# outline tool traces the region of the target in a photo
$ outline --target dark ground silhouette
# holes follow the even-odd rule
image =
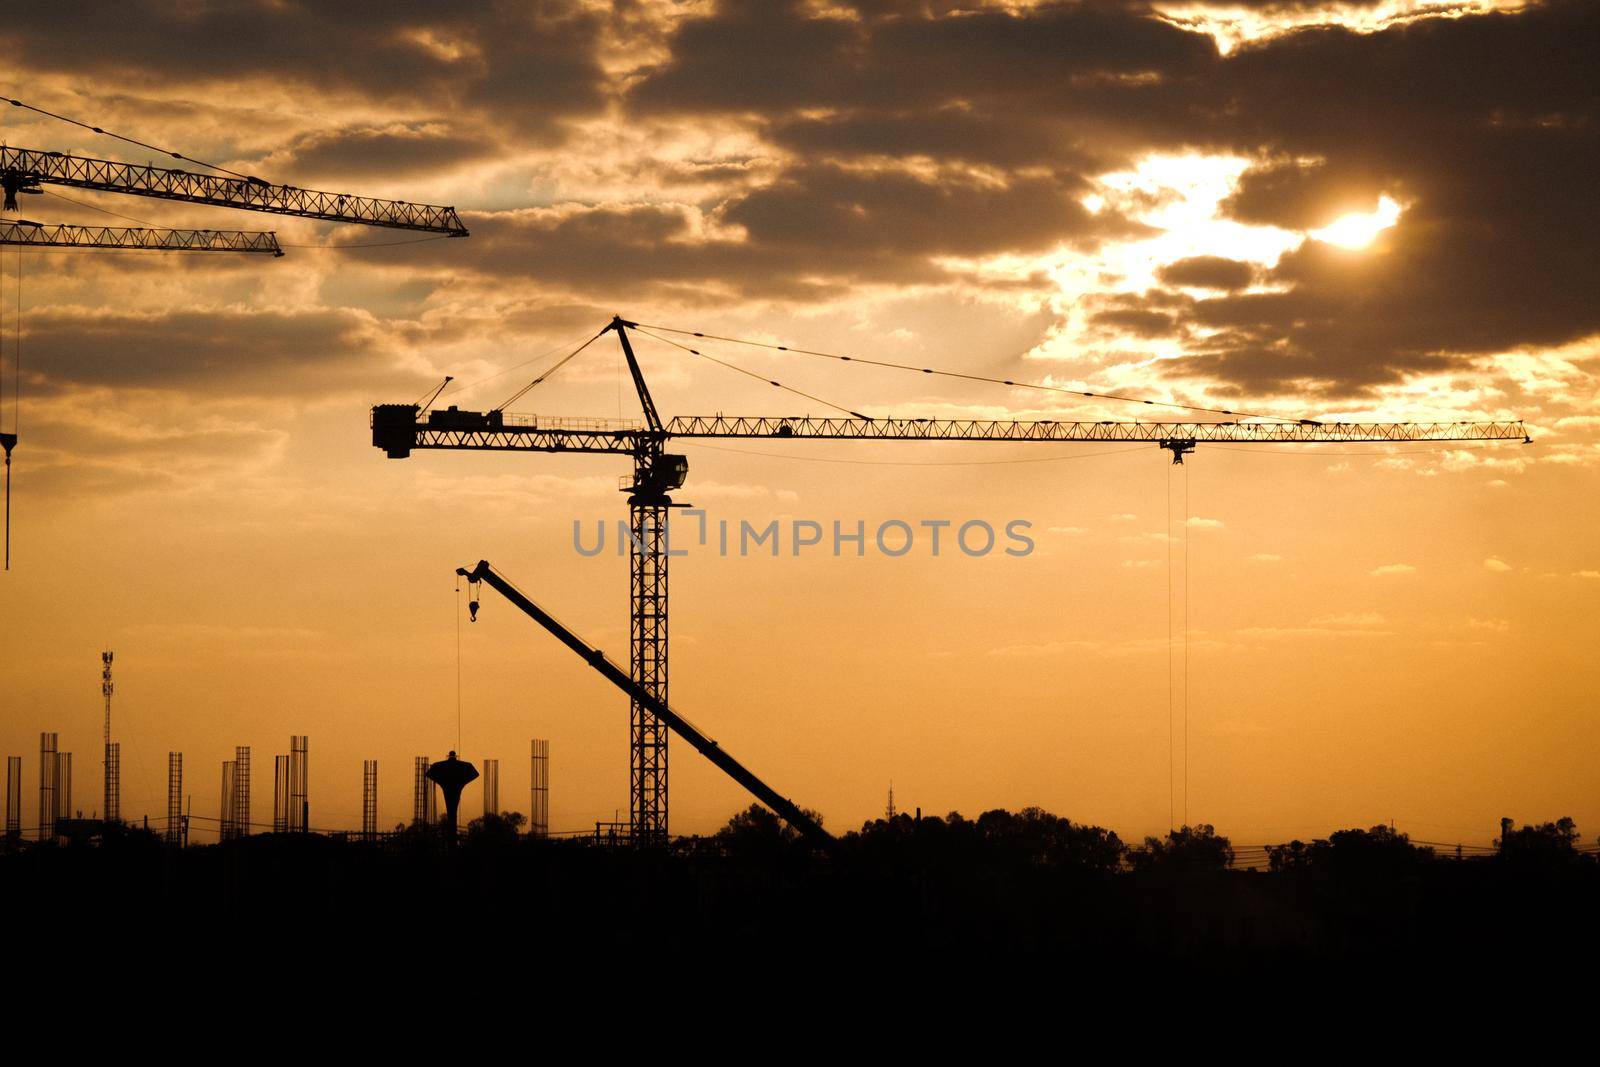
[[[1233,846],[1209,826],[1188,827],[1130,850],[1114,833],[1032,809],[875,821],[841,837],[834,856],[813,853],[771,812],[752,806],[714,836],[681,840],[670,849],[627,851],[574,840],[535,841],[518,834],[518,814],[473,821],[455,849],[430,830],[409,830],[375,844],[311,835],[259,835],[221,845],[170,850],[153,834],[127,828],[94,845],[22,846],[0,856],[0,890],[10,915],[35,917],[16,934],[21,951],[35,938],[59,945],[110,909],[124,935],[173,946],[243,931],[394,950],[451,939],[490,939],[511,954],[524,948],[615,957],[630,951],[717,953],[782,961],[1023,956],[1101,966],[1177,961],[1224,969],[1298,963],[1366,965],[1377,961],[1581,957],[1596,948],[1593,904],[1600,889],[1600,865],[1568,821],[1506,830],[1496,854],[1462,859],[1420,847],[1386,827],[1340,831],[1323,840],[1272,846],[1264,870],[1231,869]]]

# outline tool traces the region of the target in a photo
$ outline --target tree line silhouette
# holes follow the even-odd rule
[[[1466,952],[1529,956],[1592,950],[1595,925],[1588,917],[1600,883],[1600,861],[1569,818],[1518,827],[1506,822],[1492,852],[1466,857],[1412,842],[1405,833],[1381,825],[1250,850],[1247,866],[1227,836],[1202,823],[1130,844],[1106,828],[1079,823],[1037,808],[876,819],[840,836],[833,855],[818,854],[771,812],[753,804],[716,832],[650,851],[607,848],[585,840],[531,839],[515,811],[472,820],[453,849],[430,827],[407,828],[374,843],[309,834],[262,834],[215,846],[170,849],[154,834],[126,827],[94,844],[9,847],[0,857],[0,895],[14,907],[90,915],[109,893],[120,908],[169,930],[225,921],[343,934],[351,929],[425,930],[442,914],[473,936],[575,949],[714,948],[796,959],[856,951],[1057,954],[1133,967],[1164,958],[1225,966],[1298,959],[1358,963],[1401,953],[1438,962]]]

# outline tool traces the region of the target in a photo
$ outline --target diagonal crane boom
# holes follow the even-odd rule
[[[471,571],[459,567],[456,573],[474,585],[486,583],[553,635],[614,685],[648,708],[669,727],[721,770],[765,803],[811,843],[825,850],[831,850],[836,842],[804,809],[775,790],[694,725],[626,673],[602,651],[590,645],[547,612],[496,571],[487,561],[480,561]],[[474,610],[478,601],[475,594],[472,599]]]
[[[0,220],[0,245],[174,251],[261,253],[279,257],[284,255],[274,232],[95,227],[60,224],[43,224],[26,220]]]
[[[1315,420],[1144,421],[954,420],[800,416],[790,417],[683,416],[660,420],[627,336],[634,324],[617,317],[601,332],[616,331],[645,415],[645,421],[543,418],[490,411],[426,410],[419,404],[379,404],[371,410],[372,443],[390,458],[406,458],[415,450],[505,451],[623,455],[632,458],[635,473],[624,487],[630,508],[631,645],[631,724],[630,827],[635,843],[654,843],[667,839],[667,722],[659,714],[667,704],[667,586],[666,516],[687,476],[687,459],[664,451],[670,440],[718,439],[843,440],[1030,443],[1147,442],[1169,451],[1175,464],[1202,442],[1303,445],[1350,443],[1529,441],[1522,421],[1430,422],[1323,422]],[[482,563],[477,574],[492,574]]]
[[[6,210],[16,211],[18,193],[38,193],[47,184],[129,194],[181,202],[249,210],[330,221],[353,223],[463,237],[469,233],[453,208],[275,185],[257,177],[224,177],[177,169],[125,163],[28,148],[0,148],[0,180]]]

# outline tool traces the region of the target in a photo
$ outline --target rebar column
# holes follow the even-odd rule
[[[56,756],[55,793],[56,823],[58,827],[61,822],[73,818],[72,801],[72,752],[58,752]]]
[[[233,807],[235,797],[234,786],[235,765],[233,761],[222,761],[222,772],[219,822],[219,840],[230,842],[236,835]]]
[[[289,827],[290,791],[289,787],[290,777],[289,764],[291,758],[287,755],[276,755],[274,767],[273,833],[286,833]]]
[[[55,835],[56,802],[55,795],[56,754],[58,735],[52,732],[41,732],[38,841],[52,840]]]
[[[250,834],[251,818],[251,793],[250,746],[236,746],[236,754],[233,783],[234,787],[233,816],[236,836],[246,836]]]
[[[434,783],[426,776],[430,763],[428,757],[418,755],[415,759],[415,772],[413,796],[413,826],[429,826],[433,820],[433,795]]]
[[[180,846],[182,842],[182,798],[183,758],[181,752],[169,752],[168,769],[167,810],[165,833],[165,842],[171,846]]]
[[[307,832],[309,828],[308,791],[308,736],[295,734],[291,739],[290,768],[289,827],[290,831]]]
[[[377,838],[377,782],[378,764],[376,760],[364,760],[363,765],[363,838],[369,842]]]
[[[20,837],[21,830],[22,780],[22,756],[7,756],[5,831],[6,838],[14,840]]]
[[[484,815],[499,815],[498,792],[498,774],[499,766],[498,759],[485,759],[483,774],[483,793]]]
[[[531,787],[529,832],[532,836],[543,838],[548,836],[549,740],[533,739],[531,753]]]

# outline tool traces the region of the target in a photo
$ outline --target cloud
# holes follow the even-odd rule
[[[1367,629],[1388,625],[1388,620],[1382,614],[1374,612],[1358,613],[1346,613],[1324,616],[1310,620],[1309,625],[1319,627],[1358,628]]]
[[[1179,260],[1161,267],[1157,273],[1158,280],[1169,286],[1202,288],[1231,291],[1245,289],[1256,277],[1256,267],[1250,263],[1217,256],[1197,256]]]
[[[27,315],[25,339],[34,394],[87,385],[155,389],[183,388],[193,394],[274,395],[357,388],[368,395],[401,381],[408,387],[418,379],[410,374],[397,374],[385,332],[369,315],[348,309],[264,310],[241,308],[147,312],[51,308],[34,310]]]
[[[1416,572],[1416,568],[1412,565],[1401,563],[1397,563],[1378,566],[1371,571],[1370,575],[1376,577],[1411,575]]]
[[[1503,573],[1511,571],[1513,568],[1498,557],[1492,556],[1487,558],[1483,561],[1483,565],[1487,570],[1497,573]]]
[[[294,175],[297,182],[357,179],[388,179],[394,176],[454,169],[491,155],[498,146],[487,136],[456,133],[444,122],[397,122],[380,126],[353,126],[307,132],[264,158],[258,168],[265,174]]]
[[[277,95],[291,108],[306,110],[338,106],[422,111],[430,118],[472,114],[522,137],[556,138],[566,120],[600,110],[608,81],[599,56],[607,24],[601,12],[574,0],[554,0],[536,5],[484,5],[455,0],[424,4],[407,1],[380,5],[244,3],[177,7],[154,0],[85,0],[68,10],[20,7],[8,14],[0,48],[12,68],[146,92],[152,97]],[[136,116],[119,108],[120,126],[103,113],[84,116],[112,129],[127,129]]]
[[[1426,374],[1467,373],[1474,355],[1567,342],[1600,332],[1599,208],[1589,193],[1600,159],[1590,54],[1600,6],[1553,0],[1514,13],[1362,23],[1360,33],[1305,15],[1305,27],[1222,53],[1211,35],[1135,2],[1010,4],[728,0],[714,5],[462,4],[184,6],[92,0],[64,14],[40,5],[14,13],[0,37],[0,52],[46,105],[284,179],[395,183],[409,196],[425,190],[468,211],[471,241],[341,253],[354,266],[423,276],[456,294],[499,287],[608,306],[616,295],[696,306],[774,301],[821,306],[872,287],[1012,290],[1055,299],[1062,339],[1137,368],[1229,395],[1294,392],[1301,400],[1366,396]],[[1137,188],[1109,201],[1101,180],[1157,157],[1239,161],[1214,195],[1222,213],[1185,237],[1182,190]],[[1398,223],[1360,252],[1296,237],[1387,196],[1407,206]],[[1140,240],[1182,236],[1136,270],[1126,260]],[[122,96],[83,96],[82,85],[120,85]]]

